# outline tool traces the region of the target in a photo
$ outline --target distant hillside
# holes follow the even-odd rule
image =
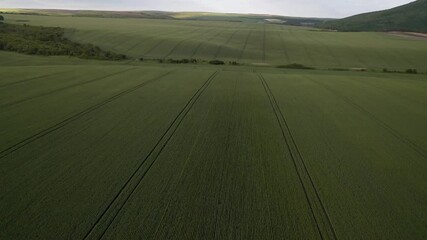
[[[195,12],[174,12],[152,11],[107,11],[85,10],[71,10],[49,9],[0,9],[0,13],[32,15],[62,16],[85,17],[123,18],[137,18],[160,19],[189,20],[221,21],[240,22],[264,22],[277,23],[289,25],[306,26],[313,26],[331,19],[313,18],[305,18],[281,16],[262,14],[245,14],[223,13]]]
[[[414,2],[388,10],[362,14],[339,20],[328,21],[320,25],[320,27],[334,29],[341,31],[400,31],[423,32],[427,32],[427,0],[419,0]]]
[[[84,10],[73,10],[51,9],[0,9],[0,13],[18,14],[27,15],[36,15],[59,16],[63,16],[86,17],[93,17],[116,18],[139,18],[162,19],[172,19],[169,13],[165,12],[155,11],[106,11]]]

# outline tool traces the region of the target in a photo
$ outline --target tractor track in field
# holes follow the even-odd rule
[[[219,32],[212,36],[206,41],[201,41],[194,50],[190,58],[193,58],[199,50],[202,45],[207,42],[209,42],[217,37],[221,34],[222,34],[222,31]]]
[[[64,127],[70,123],[81,118],[82,117],[102,107],[107,104],[116,100],[147,85],[172,73],[174,71],[170,71],[166,73],[146,81],[142,83],[127,89],[104,100],[98,103],[59,122],[21,141],[5,149],[0,151],[0,159],[1,159],[35,141],[51,133]]]
[[[266,25],[264,22],[263,29],[263,38],[262,53],[262,63],[265,63],[266,59],[266,38],[267,40],[266,31]]]
[[[218,47],[216,52],[214,56],[215,60],[217,58],[224,46],[228,45],[231,41],[237,32],[241,30],[235,30],[232,34],[224,43],[225,44],[223,44]]]
[[[184,173],[186,169],[189,164],[189,161],[194,152],[196,146],[200,141],[201,138],[203,134],[202,131],[203,127],[200,127],[195,138],[194,139],[193,144],[180,173],[177,181],[178,183],[182,181],[184,174]],[[170,197],[163,212],[155,230],[153,234],[153,239],[159,239],[158,234],[161,228],[161,226],[167,214],[174,199],[173,197]],[[210,105],[208,109],[205,109],[205,116],[204,116],[202,121],[200,122],[206,122],[209,115],[212,109],[212,105]],[[171,194],[170,195],[175,197],[178,187],[175,187]],[[216,95],[214,98],[215,99]]]
[[[174,53],[176,49],[180,46],[185,42],[194,37],[192,36],[188,37],[183,39],[174,46],[167,55],[166,55],[162,58],[165,59]],[[210,31],[208,29],[207,31],[203,31],[203,33],[208,32]],[[203,30],[205,29],[200,29]]]
[[[308,49],[307,45],[304,40],[297,36],[297,34],[296,34],[291,30],[293,29],[288,29],[288,32],[297,40],[301,43],[306,54],[308,58],[311,62],[313,65],[317,65],[317,64],[312,55],[311,55],[309,50]],[[283,26],[282,29],[284,30]]]
[[[410,59],[404,53],[401,49],[395,49],[394,50],[392,46],[390,46],[390,42],[388,41],[383,41],[381,40],[385,39],[383,40],[388,39],[383,37],[386,35],[382,35],[380,41],[388,45],[386,45],[389,49],[393,49],[392,51],[390,51],[388,52],[395,56],[395,58],[399,59],[403,59],[405,62],[409,63],[408,69],[409,68],[411,68],[411,66],[415,66],[414,62]]]
[[[329,55],[330,56],[332,57],[338,66],[342,66],[342,62],[341,61],[334,53],[329,46],[322,41],[317,38],[313,38],[319,45],[323,47],[323,49],[326,49],[326,51]],[[306,32],[305,34],[304,32],[304,36],[307,36]]]
[[[104,210],[100,214],[96,221],[86,234],[83,239],[101,239],[105,234],[120,212],[126,204],[140,184],[148,172],[155,163],[159,156],[172,138],[187,115],[205,90],[210,86],[211,82],[215,79],[219,72],[220,71],[215,71],[194,94],[188,101],[153,147],[124,184]],[[145,169],[144,166],[148,166]]]
[[[148,37],[136,43],[126,50],[126,52],[128,52],[134,49],[144,43],[156,37],[166,37],[172,34],[174,34],[182,30],[180,29],[175,29],[177,30],[158,36],[160,35],[156,35]],[[156,31],[155,33],[157,33]]]
[[[4,108],[14,106],[14,105],[29,101],[35,99],[53,94],[59,92],[76,87],[82,86],[91,83],[98,81],[100,81],[111,77],[116,76],[129,71],[135,70],[135,68],[129,68],[124,70],[123,70],[96,78],[81,82],[80,82],[63,87],[53,90],[22,99],[12,102],[1,105],[0,104],[0,108]]]
[[[355,56],[359,63],[361,64],[360,67],[366,68],[370,65],[366,64],[366,61],[362,59],[360,55],[353,47],[351,43],[347,41],[346,44],[347,49],[351,52],[353,56]]]
[[[1,85],[0,84],[0,88],[8,87],[10,86],[17,85],[23,83],[28,82],[45,78],[51,77],[56,75],[60,75],[65,73],[72,72],[72,70],[68,70],[66,71],[58,72],[44,75],[35,77],[29,78],[14,82]]]
[[[278,34],[280,38],[282,46],[284,53],[285,56],[288,63],[291,64],[291,63],[287,49],[287,45],[286,45],[281,31],[278,31]]]
[[[123,41],[123,39],[122,38],[118,38],[114,39],[113,40],[108,42],[109,44],[116,45],[120,44],[125,46],[132,42],[133,39],[134,41],[135,36],[130,36],[131,35],[137,34],[140,33],[141,30],[139,29],[137,30],[129,31],[117,33],[117,34],[128,35],[129,35],[129,39],[128,41]],[[157,33],[157,32],[158,31],[154,32]]]
[[[214,235],[214,239],[218,239],[218,231],[220,219],[219,214],[220,216],[220,208],[223,204],[222,195],[224,194],[223,192],[223,188],[224,176],[227,176],[228,171],[228,166],[229,162],[225,161],[222,162],[220,169],[221,169],[220,174],[219,185],[218,190],[216,196],[216,205],[215,218]],[[235,113],[236,97],[237,87],[238,83],[236,82],[239,80],[234,79],[233,100],[230,109],[231,109],[230,113]],[[234,124],[228,126],[229,130],[226,138],[225,141],[227,143],[225,147],[224,153],[226,153],[230,150],[231,131],[235,126]]]
[[[378,86],[370,81],[365,81],[365,79],[358,81],[357,82],[367,86],[372,87],[384,92],[390,93],[394,95],[396,95],[404,99],[413,103],[415,103],[427,108],[427,103],[410,98],[402,94],[398,91],[393,90],[386,88],[385,88]]]
[[[294,166],[303,191],[305,195],[308,204],[318,232],[321,239],[338,239],[337,235],[325,206],[321,199],[317,188],[305,162],[298,147],[294,137],[293,136],[287,121],[277,102],[277,101],[267,82],[260,72],[258,76],[263,86],[277,120],[283,136]]]
[[[247,47],[249,40],[250,37],[253,31],[253,29],[251,29],[248,33],[247,37],[246,38],[243,46],[240,53],[238,60],[240,61],[243,57],[243,55]]]
[[[168,40],[170,39],[166,38],[163,38],[163,39],[159,41],[145,53],[144,52],[143,56],[146,57],[153,51],[162,44]],[[201,29],[196,28],[186,34],[193,34],[193,33],[198,31]]]
[[[371,119],[380,126],[392,135],[397,139],[412,149],[425,159],[427,159],[427,151],[414,142],[404,135],[400,133],[392,127],[361,106],[349,98],[341,94],[337,91],[331,88],[325,84],[315,80],[308,79],[315,83],[327,90],[337,97],[341,99],[348,104],[357,110]]]

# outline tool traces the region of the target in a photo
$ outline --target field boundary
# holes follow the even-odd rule
[[[400,133],[392,127],[387,124],[383,121],[367,110],[347,97],[341,94],[335,90],[324,84],[309,78],[306,79],[308,79],[322,87],[330,92],[363,114],[370,118],[376,123],[391,134],[397,139],[411,148],[416,152],[422,157],[427,160],[427,151],[411,140],[406,136]]]
[[[46,92],[29,97],[25,98],[12,102],[1,105],[0,106],[1,108],[5,107],[9,107],[25,102],[42,97],[46,96],[69,89],[76,87],[82,86],[87,84],[102,80],[115,76],[119,75],[123,73],[135,70],[135,68],[130,68],[123,70],[96,78],[81,82],[80,82],[59,88]]]
[[[119,93],[108,98],[99,103],[96,104],[78,113],[71,116],[64,120],[59,122],[52,126],[47,128],[48,129],[43,130],[38,133],[19,142],[5,149],[0,151],[0,159],[1,159],[10,154],[35,141],[61,128],[93,111],[98,109],[107,104],[116,100],[121,97],[137,90],[151,83],[168,75],[173,72],[173,70],[166,73],[149,80],[145,81],[142,83]]]
[[[215,71],[194,94],[188,101],[169,126],[145,158],[141,162],[112,200],[101,214],[93,225],[84,237],[84,239],[101,239],[105,234],[120,212],[126,204],[140,184],[148,172],[154,164],[175,133],[194,105],[203,93],[209,86],[213,80],[218,75],[219,71]]]
[[[293,163],[304,193],[317,229],[321,239],[338,239],[337,235],[325,206],[321,199],[317,188],[299,149],[285,117],[278,104],[276,99],[267,82],[260,72],[258,76],[261,81],[270,103],[277,120]]]

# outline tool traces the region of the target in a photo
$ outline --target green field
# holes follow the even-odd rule
[[[92,43],[101,47],[118,53],[122,53],[134,58],[153,58],[157,59],[172,58],[176,59],[185,58],[196,58],[205,60],[220,59],[227,61],[236,61],[242,64],[266,64],[274,66],[284,64],[297,63],[319,68],[366,68],[380,70],[384,68],[401,71],[410,68],[414,68],[427,73],[427,43],[422,40],[415,40],[391,35],[384,33],[360,33],[326,32],[313,29],[271,24],[212,21],[202,21],[139,19],[118,19],[100,18],[5,15],[7,22],[23,21],[27,24],[47,26],[58,26],[70,29],[68,35],[73,40],[84,43]]]
[[[153,61],[133,61],[115,62],[88,60],[66,57],[38,57],[0,51],[0,239],[365,239],[425,239],[427,235],[427,74],[382,73],[380,69],[403,70],[410,68],[427,71],[427,42],[392,36],[382,33],[350,33],[322,32],[311,29],[259,23],[56,17],[5,15],[9,22],[26,19],[28,24],[65,27],[74,41],[94,43],[106,49],[138,58],[189,58],[235,60],[244,65],[230,66],[160,64]],[[271,66],[298,62],[318,70],[279,69]],[[366,68],[370,71],[332,71],[328,68]]]

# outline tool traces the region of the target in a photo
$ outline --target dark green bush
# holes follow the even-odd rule
[[[220,60],[213,60],[209,61],[209,64],[216,65],[223,65],[226,63],[224,61]]]
[[[406,73],[413,74],[417,74],[418,73],[416,69],[408,69],[407,68]]]
[[[308,70],[313,69],[315,68],[305,66],[302,64],[292,63],[294,64],[283,65],[279,65],[278,68],[282,68],[297,69],[306,69]]]
[[[98,47],[91,44],[81,44],[73,42],[64,37],[64,30],[60,28],[46,27],[38,27],[25,25],[0,24],[0,50],[12,51],[26,54],[51,56],[52,55],[58,55],[73,56],[90,59],[109,60],[123,60],[127,58],[126,55],[113,53],[113,52],[103,50]]]

